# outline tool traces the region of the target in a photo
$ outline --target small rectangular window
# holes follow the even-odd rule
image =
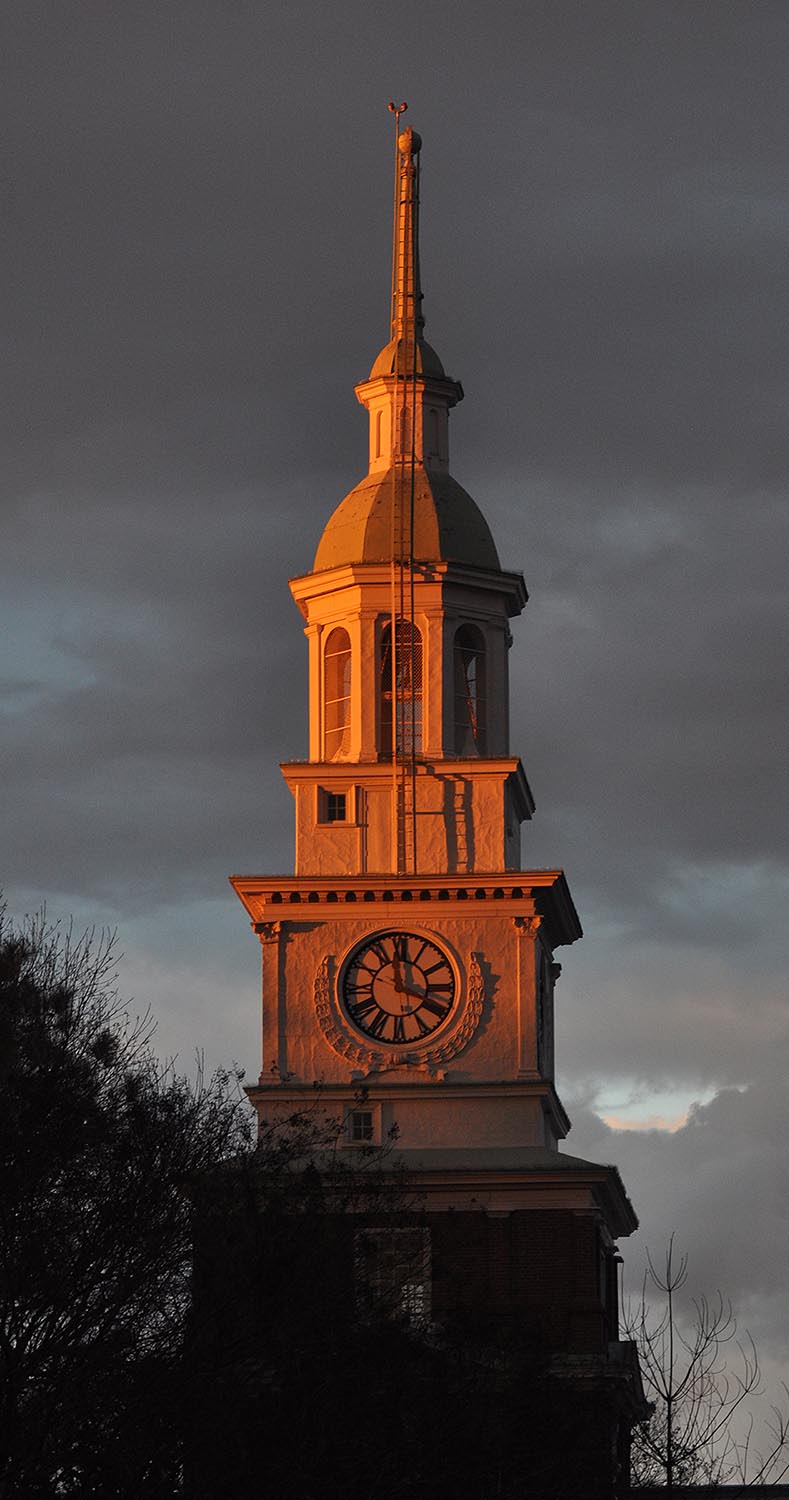
[[[382,1145],[382,1109],[380,1103],[373,1102],[366,1098],[358,1098],[347,1111],[343,1120],[342,1144],[349,1149],[367,1146],[373,1147]]]
[[[372,1110],[355,1110],[351,1112],[349,1123],[349,1132],[351,1141],[358,1144],[371,1143],[374,1137],[374,1123]]]
[[[431,1260],[430,1231],[425,1228],[385,1229],[365,1229],[357,1232],[355,1239],[355,1262],[357,1301],[361,1312],[424,1327],[431,1319]]]
[[[345,823],[353,820],[353,792],[348,790],[342,791],[333,791],[326,788],[318,788],[318,806],[317,810],[318,822],[323,824],[332,823]]]
[[[337,822],[346,820],[346,793],[328,793],[327,798],[327,822]]]

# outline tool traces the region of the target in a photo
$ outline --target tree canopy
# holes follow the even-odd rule
[[[116,994],[113,940],[89,935],[76,939],[36,918],[19,930],[0,924],[0,1496],[168,1496],[179,1492],[182,1464],[178,1411],[184,1393],[181,1364],[192,1264],[191,1182],[249,1147],[249,1126],[232,1073],[190,1083],[155,1058],[149,1017],[129,1019]]]

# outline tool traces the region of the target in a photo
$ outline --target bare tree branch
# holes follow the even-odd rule
[[[739,1483],[743,1488],[767,1482],[777,1483],[789,1467],[789,1390],[783,1406],[773,1406],[771,1420],[764,1425],[765,1444],[757,1451],[754,1444],[755,1418],[747,1403],[763,1394],[757,1347],[748,1331],[739,1339],[732,1305],[718,1290],[711,1299],[705,1293],[693,1299],[689,1316],[681,1310],[679,1295],[688,1283],[688,1255],[677,1256],[672,1235],[659,1270],[649,1251],[639,1301],[625,1307],[624,1330],[637,1343],[645,1392],[654,1406],[654,1416],[634,1432],[632,1460],[634,1486],[664,1486],[670,1495],[677,1485]]]

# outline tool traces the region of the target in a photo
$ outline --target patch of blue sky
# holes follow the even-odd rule
[[[619,1131],[635,1131],[656,1130],[673,1132],[685,1125],[693,1106],[708,1103],[718,1090],[715,1085],[701,1083],[680,1085],[674,1084],[653,1089],[641,1082],[629,1082],[618,1079],[612,1083],[601,1082],[598,1086],[592,1108],[610,1128]]]

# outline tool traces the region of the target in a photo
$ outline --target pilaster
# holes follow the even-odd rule
[[[261,945],[262,973],[262,1020],[261,1053],[262,1059],[261,1084],[288,1078],[287,1037],[283,975],[282,949],[287,939],[282,920],[268,920],[253,924]]]

